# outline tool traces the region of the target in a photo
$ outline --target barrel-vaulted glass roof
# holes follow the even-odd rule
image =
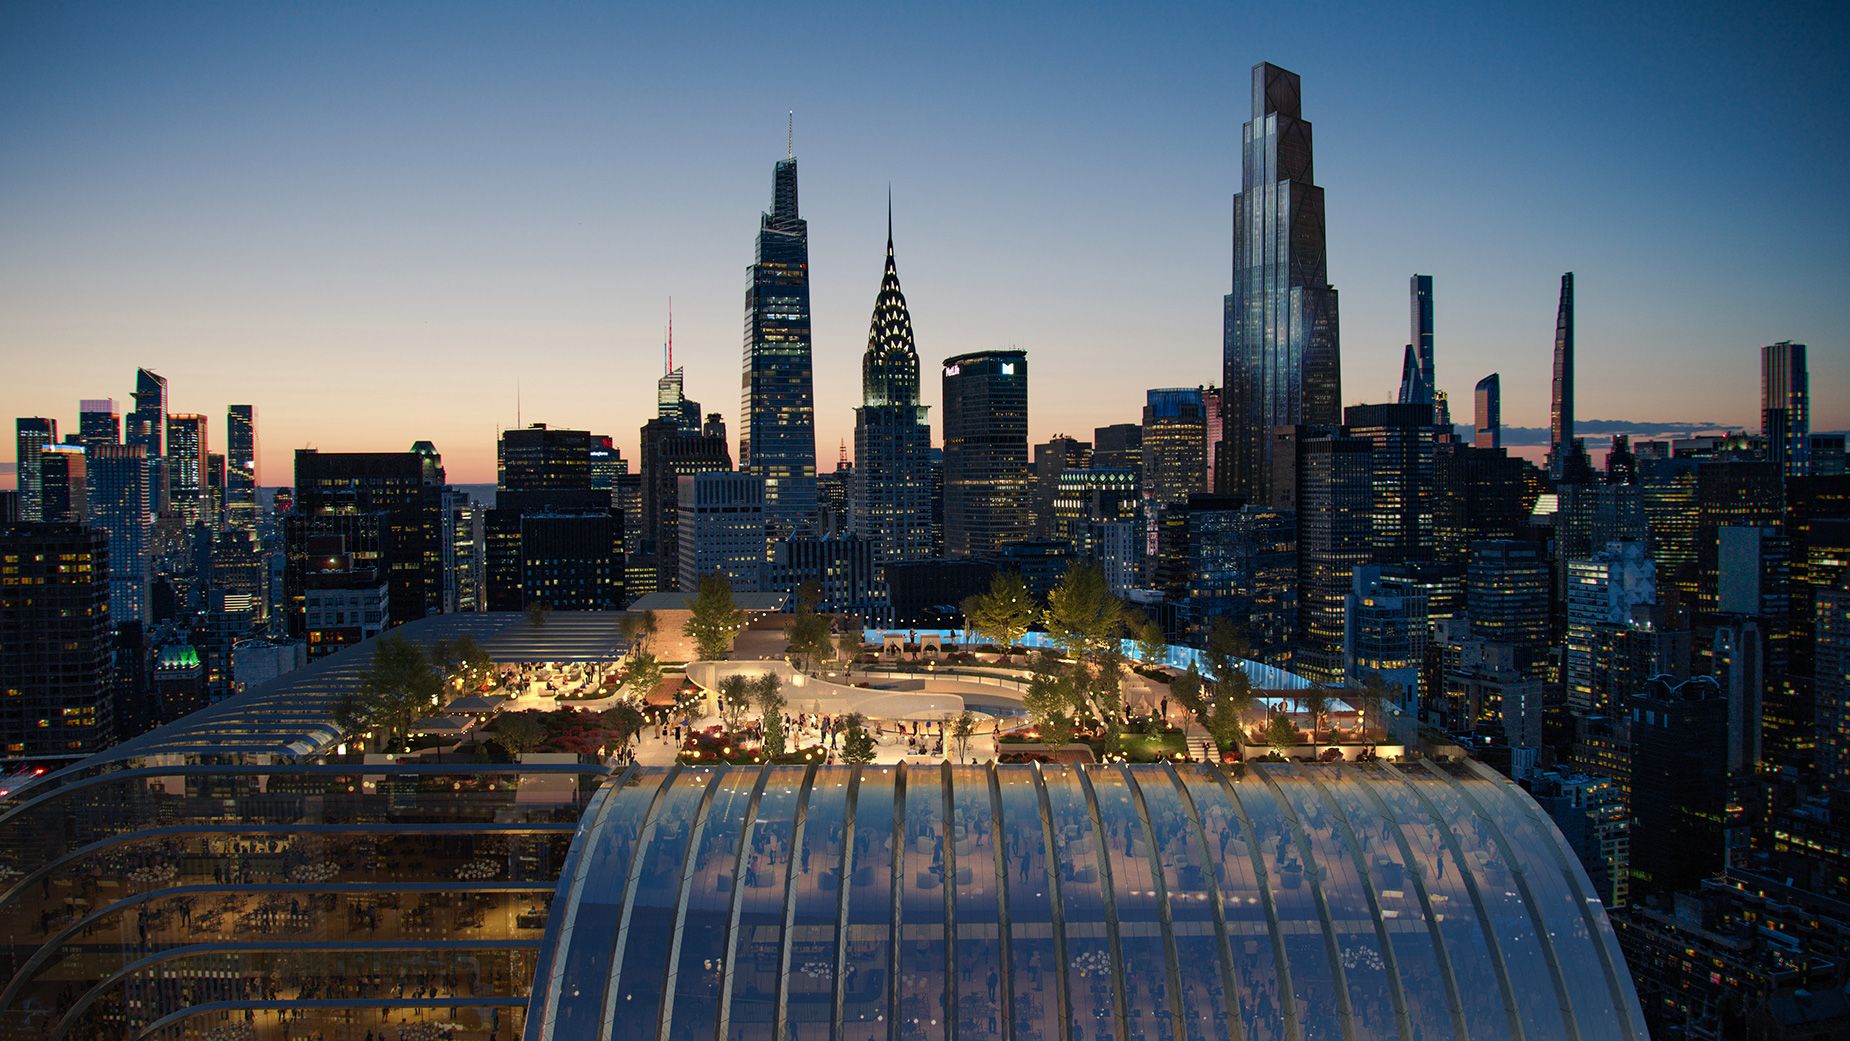
[[[1475,763],[1098,766],[640,767],[607,784],[587,806],[554,901],[526,1019],[528,1041],[592,1038],[949,1041],[974,1038],[1295,1041],[1458,1038],[1601,1041],[1646,1038],[1638,1003],[1601,905],[1569,848],[1526,793]]]

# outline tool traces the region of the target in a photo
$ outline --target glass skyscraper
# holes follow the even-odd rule
[[[807,522],[816,510],[816,472],[807,223],[799,217],[797,164],[793,152],[775,166],[773,209],[762,215],[745,305],[745,333],[739,463],[742,470],[765,479],[766,514],[785,528]]]
[[[1478,448],[1497,449],[1501,447],[1500,421],[1500,374],[1493,373],[1478,381],[1475,390],[1475,427],[1474,446]]]
[[[1433,404],[1437,390],[1434,362],[1433,324],[1433,276],[1416,274],[1410,277],[1409,293],[1410,315],[1410,334],[1404,357],[1402,381],[1398,399],[1401,404]]]
[[[1225,299],[1224,353],[1225,399],[1223,490],[1243,494],[1253,503],[1266,502],[1276,486],[1270,473],[1275,466],[1292,466],[1293,459],[1273,459],[1274,430],[1299,424],[1334,425],[1340,422],[1340,374],[1337,294],[1326,278],[1323,190],[1313,182],[1311,124],[1301,118],[1299,76],[1267,62],[1252,70],[1253,110],[1243,130],[1242,191],[1234,197],[1233,288]]]
[[[956,356],[945,360],[943,373],[944,445],[944,554],[949,557],[992,555],[1003,543],[1026,538],[1032,528],[1027,450],[1027,368],[1025,351],[997,350]]]
[[[34,523],[43,519],[42,485],[40,475],[40,453],[57,440],[57,426],[55,418],[41,417],[21,417],[16,420],[16,486],[18,490],[20,520]]]
[[[872,542],[875,565],[929,559],[932,554],[929,466],[930,436],[926,408],[919,404],[919,364],[908,306],[896,275],[890,209],[884,273],[871,320],[868,342],[863,361],[863,406],[855,410],[855,466],[851,477],[850,530]]]
[[[255,406],[246,404],[232,404],[227,409],[226,479],[225,510],[227,523],[237,527],[255,528],[258,511],[257,496],[258,478]]]

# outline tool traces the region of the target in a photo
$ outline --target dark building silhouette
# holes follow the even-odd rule
[[[1034,534],[1038,537],[1055,537],[1054,501],[1059,492],[1062,474],[1068,471],[1081,470],[1089,468],[1093,444],[1062,434],[1034,447],[1033,462],[1033,506],[1035,523]]]
[[[944,452],[944,555],[954,558],[993,554],[1005,543],[1025,538],[1031,530],[1027,436],[1028,410],[1028,374],[1026,353],[1018,350],[994,350],[947,358],[943,367]]]
[[[1549,464],[1551,476],[1558,480],[1566,476],[1567,465],[1574,448],[1574,293],[1573,273],[1562,275],[1554,344]]]
[[[1400,404],[1434,405],[1437,392],[1433,340],[1433,276],[1414,274],[1409,281],[1410,333],[1403,360],[1403,371],[1398,400]]]
[[[44,519],[39,464],[41,451],[57,442],[57,426],[55,418],[39,417],[21,417],[16,420],[16,460],[15,481],[18,494],[20,521],[37,522]]]
[[[85,755],[103,749],[115,741],[112,680],[114,638],[109,611],[108,542],[103,531],[74,524],[16,524],[0,530],[0,647],[0,756],[8,759]]]
[[[623,570],[621,516],[608,487],[597,487],[592,470],[592,437],[584,430],[550,429],[541,423],[524,429],[504,431],[498,446],[498,478],[495,507],[484,518],[486,599],[488,610],[518,610],[537,605],[565,611],[622,606]]]
[[[1344,670],[1343,645],[1345,601],[1352,588],[1355,569],[1369,562],[1374,529],[1372,522],[1372,441],[1339,430],[1300,428],[1295,447],[1299,653],[1295,659],[1298,672],[1324,683],[1340,683]]]
[[[1475,387],[1475,421],[1473,446],[1482,449],[1501,449],[1501,407],[1500,374],[1492,373],[1480,380]]]
[[[112,399],[100,399],[84,399],[80,400],[78,442],[88,448],[104,444],[121,444],[121,419],[116,402]]]
[[[655,560],[656,588],[662,590],[678,588],[679,572],[677,552],[678,486],[680,477],[733,469],[724,429],[715,416],[709,419],[706,430],[696,433],[684,432],[674,420],[657,418],[641,428],[642,479],[639,510],[643,521],[642,554]]]
[[[1761,413],[1761,429],[1769,459],[1787,476],[1798,477],[1810,474],[1810,403],[1806,345],[1782,341],[1762,348]]]
[[[815,442],[807,223],[799,217],[797,164],[793,151],[775,166],[773,208],[762,215],[745,303],[745,335],[739,459],[740,469],[765,480],[767,514],[784,526],[808,523],[815,510],[816,446]]]
[[[1711,677],[1697,677],[1679,682],[1651,681],[1630,700],[1631,754],[1632,866],[1640,887],[1661,891],[1689,889],[1720,871],[1726,862],[1730,833],[1738,826],[1729,771],[1729,703]]]
[[[324,453],[308,448],[296,452],[294,503],[284,522],[286,553],[284,592],[290,635],[305,636],[304,600],[309,538],[339,535],[356,568],[382,572],[389,590],[388,625],[397,625],[441,611],[443,590],[442,547],[444,473],[439,456],[423,441],[420,450],[392,453]]]
[[[1275,430],[1300,424],[1335,426],[1340,420],[1341,397],[1337,292],[1327,279],[1323,190],[1314,183],[1311,124],[1302,118],[1298,75],[1265,62],[1252,69],[1252,116],[1243,129],[1242,191],[1234,196],[1233,285],[1224,302],[1225,465],[1222,491],[1241,494],[1254,504],[1290,505],[1270,498],[1278,488],[1271,470],[1294,460],[1275,458]]]

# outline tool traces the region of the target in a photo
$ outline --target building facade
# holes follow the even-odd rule
[[[815,441],[807,223],[799,217],[797,163],[793,152],[775,167],[773,208],[762,215],[745,303],[745,337],[739,453],[740,469],[764,480],[767,512],[782,528],[809,523],[815,509],[816,447]]]
[[[1334,425],[1340,421],[1341,394],[1337,292],[1327,279],[1323,190],[1313,182],[1311,123],[1302,118],[1300,79],[1296,74],[1265,62],[1252,69],[1252,116],[1242,131],[1242,191],[1234,196],[1233,288],[1224,300],[1225,490],[1260,505],[1290,506],[1270,498],[1276,486],[1273,468],[1294,464],[1295,459],[1274,459],[1274,431],[1299,424]]]
[[[943,365],[944,452],[944,553],[951,558],[995,553],[1002,544],[1027,537],[1031,529],[1028,454],[1028,371],[1025,351],[996,349],[948,358]]]
[[[867,347],[863,359],[863,404],[855,410],[855,463],[848,481],[849,530],[872,543],[876,565],[929,559],[932,554],[929,466],[930,438],[926,407],[919,405],[919,367],[909,310],[896,273],[889,209],[885,269],[870,323]]]

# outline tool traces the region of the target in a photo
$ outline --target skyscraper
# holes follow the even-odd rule
[[[1562,275],[1556,327],[1554,349],[1549,466],[1551,476],[1559,481],[1566,473],[1567,461],[1573,452],[1574,430],[1574,301],[1573,272]]]
[[[87,460],[82,446],[73,444],[48,444],[41,449],[38,456],[38,482],[41,519],[47,523],[89,524]]]
[[[855,410],[855,464],[850,484],[849,529],[872,542],[875,566],[931,558],[929,457],[930,437],[926,408],[919,404],[918,359],[908,307],[896,273],[889,202],[885,268],[871,319],[867,346],[863,361],[863,406]]]
[[[1203,491],[1207,468],[1207,432],[1200,388],[1168,388],[1147,390],[1142,427],[1141,443],[1143,459],[1142,482],[1144,555],[1153,567],[1158,555],[1159,518],[1164,507],[1185,505],[1190,495]],[[1185,560],[1172,561],[1185,566]]]
[[[949,558],[994,554],[1003,543],[1025,538],[1031,529],[1027,443],[1028,388],[1026,354],[1019,350],[993,350],[951,357],[943,365],[944,453],[944,552]]]
[[[248,404],[228,405],[226,420],[226,487],[225,498],[226,520],[232,527],[255,528],[258,513],[257,492],[260,481],[258,465],[255,407]]]
[[[169,491],[167,461],[164,448],[167,424],[167,382],[165,378],[145,368],[139,368],[136,374],[136,388],[132,395],[134,408],[128,417],[124,438],[125,443],[142,445],[146,452],[149,471],[150,510],[158,515],[167,509]]]
[[[389,626],[441,612],[443,601],[442,544],[444,474],[439,456],[428,442],[418,442],[411,451],[391,453],[322,453],[313,449],[296,450],[294,503],[286,519],[285,607],[291,635],[306,634],[306,596],[310,539],[339,536],[355,570],[375,570],[389,585]]]
[[[1273,459],[1276,429],[1301,424],[1337,425],[1341,400],[1337,292],[1327,281],[1323,191],[1313,181],[1311,124],[1301,118],[1299,76],[1267,62],[1252,68],[1252,118],[1244,125],[1242,191],[1234,197],[1233,285],[1224,302],[1225,472],[1221,490],[1245,495],[1250,503],[1267,503],[1274,488],[1272,468],[1293,465],[1294,459]]]
[[[1475,390],[1475,425],[1474,448],[1497,449],[1501,447],[1500,392],[1500,374],[1493,373],[1478,381]]]
[[[134,408],[130,415],[125,439],[127,443],[145,445],[151,460],[165,455],[162,449],[166,428],[167,382],[165,378],[142,367],[136,371],[136,390],[133,393]]]
[[[87,447],[103,444],[115,444],[121,442],[121,420],[116,402],[112,399],[84,399],[80,401],[79,418],[79,442]]]
[[[775,164],[773,208],[762,216],[745,304],[745,330],[739,468],[765,480],[766,517],[783,529],[807,522],[815,511],[815,447],[807,225],[799,216],[797,162],[792,148],[787,158]]]
[[[1762,348],[1762,432],[1767,444],[1768,457],[1778,464],[1787,476],[1804,476],[1810,472],[1809,460],[1810,438],[1808,373],[1805,344],[1782,341]]]
[[[674,420],[658,418],[642,426],[640,435],[641,483],[640,495],[641,555],[654,561],[656,589],[675,589],[679,579],[677,552],[678,506],[678,483],[680,476],[733,469],[723,429],[714,421],[700,431],[684,432]]]
[[[1296,442],[1298,637],[1297,671],[1320,682],[1337,683],[1343,678],[1344,601],[1352,589],[1355,569],[1368,563],[1372,536],[1372,441],[1327,428],[1306,428]]]
[[[109,443],[86,448],[91,510],[95,526],[106,530],[109,550],[109,594],[111,615],[116,625],[147,620],[152,542],[152,520],[147,484],[149,476],[144,446]]]
[[[533,426],[504,432],[498,445],[498,479],[495,506],[484,516],[486,604],[489,610],[519,610],[537,604],[556,609],[605,609],[621,605],[623,564],[621,514],[608,488],[596,487],[592,467],[592,437],[587,431]]]
[[[115,738],[110,677],[112,647],[106,535],[98,530],[73,524],[24,524],[0,529],[0,566],[8,579],[0,587],[0,688],[8,695],[0,698],[0,754],[7,758],[91,753],[110,745]]]
[[[39,417],[21,417],[16,420],[16,484],[19,502],[19,517],[21,521],[36,522],[43,519],[43,506],[40,470],[40,452],[57,441],[57,426],[55,418]]]
[[[1432,276],[1415,274],[1410,279],[1410,334],[1403,361],[1403,372],[1398,403],[1434,405],[1437,390],[1434,364]]]
[[[176,508],[189,524],[204,519],[207,487],[207,458],[209,451],[207,419],[204,415],[188,413],[173,413],[168,416],[167,434],[169,494]]]

